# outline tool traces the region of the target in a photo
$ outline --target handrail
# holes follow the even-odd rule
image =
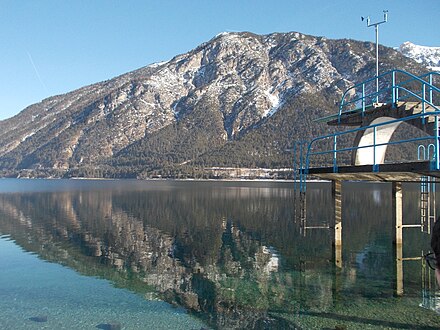
[[[429,76],[440,76],[440,72],[434,71],[430,71],[432,72],[428,72],[417,77],[421,78]]]
[[[430,150],[432,146],[433,152],[433,157],[435,157],[435,145],[431,143],[429,144],[428,144],[427,148],[422,144],[418,146],[417,153],[418,158],[419,162],[421,160],[425,161],[427,160],[431,160],[430,157]],[[421,157],[423,154],[423,160],[422,157]],[[422,152],[421,154],[421,150],[423,150]],[[427,149],[427,154],[426,152]],[[433,158],[432,160],[434,160]]]
[[[310,157],[316,155],[333,154],[333,162],[334,172],[337,172],[337,154],[341,152],[357,150],[359,149],[373,147],[375,148],[380,146],[389,145],[401,144],[405,143],[432,139],[436,142],[434,150],[436,163],[436,169],[439,170],[439,158],[437,154],[439,150],[439,122],[440,110],[438,107],[434,106],[438,111],[429,112],[429,116],[435,116],[435,135],[431,135],[427,137],[416,138],[404,140],[382,143],[375,143],[367,145],[337,149],[337,138],[340,136],[366,130],[373,128],[375,132],[377,127],[388,125],[395,123],[408,121],[414,119],[426,117],[427,113],[420,113],[405,117],[371,125],[357,128],[346,131],[330,134],[312,139],[308,146],[306,158],[306,166],[307,172],[310,167]],[[319,152],[312,152],[312,145],[318,141],[329,139],[333,138],[333,149]]]
[[[421,93],[424,95],[422,96],[412,93],[416,98],[422,101],[422,103],[426,102],[425,95],[427,88],[429,93],[429,100],[432,105],[433,97],[433,92],[437,92],[440,93],[440,89],[433,85],[433,76],[440,76],[440,73],[436,72],[429,72],[419,76],[397,69],[395,69],[369,79],[368,79],[349,88],[345,91],[341,99],[338,115],[338,123],[341,123],[341,116],[344,112],[347,106],[361,102],[362,106],[360,110],[364,113],[367,107],[374,104],[373,99],[378,103],[380,95],[387,94],[391,89],[391,98],[388,98],[387,101],[391,100],[393,107],[399,100],[399,90],[410,91],[407,89],[403,88],[403,86],[415,81],[420,83],[422,87]],[[384,78],[391,75],[391,85],[381,89],[381,90],[366,94],[365,87],[370,83],[377,82],[380,78]],[[396,73],[399,73],[410,78],[401,82],[396,85]],[[361,96],[347,101],[347,95],[357,94],[356,91],[360,89],[361,87]],[[424,80],[424,78],[428,77],[429,81]],[[368,104],[366,102],[370,100]]]
[[[401,89],[406,92],[407,92],[413,96],[417,98],[419,97],[418,95],[410,90],[407,89],[403,87],[395,86],[400,89]],[[440,111],[440,110],[439,106],[435,105],[431,102],[426,100],[424,100],[424,104],[425,103],[431,106],[433,108],[438,110],[436,111]],[[429,112],[429,116],[430,115],[434,112]],[[422,113],[422,114],[426,114],[423,110]]]
[[[427,81],[425,82],[432,84],[432,76],[440,76],[440,72],[431,71],[416,77],[422,79],[426,77],[429,77],[429,82]],[[405,80],[401,82],[402,85],[405,84],[409,83],[416,80],[412,78],[412,79]],[[396,71],[408,73],[406,71],[398,70],[394,70]],[[415,76],[409,73],[407,74],[410,75]],[[392,72],[391,70],[390,72]]]

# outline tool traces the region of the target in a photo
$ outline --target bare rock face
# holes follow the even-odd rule
[[[250,33],[223,33],[185,54],[179,55],[167,62],[153,64],[107,81],[88,86],[66,94],[52,97],[30,106],[14,117],[0,122],[0,169],[6,170],[33,169],[55,169],[61,171],[88,166],[97,166],[103,162],[108,162],[117,154],[140,141],[158,139],[166,145],[168,138],[156,137],[165,128],[185,122],[185,130],[200,129],[207,123],[199,120],[204,116],[214,127],[207,139],[214,141],[211,145],[181,151],[193,155],[191,159],[209,151],[218,150],[229,142],[238,140],[285,108],[287,101],[303,95],[320,95],[337,99],[350,85],[371,75],[374,58],[374,45],[350,40],[332,40],[293,32],[258,35]],[[393,49],[385,49],[383,68],[392,68],[396,61],[405,62],[405,57]],[[143,162],[151,162],[154,157],[150,152]],[[168,162],[174,161],[170,155]]]

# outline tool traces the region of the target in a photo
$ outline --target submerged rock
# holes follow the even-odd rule
[[[29,320],[36,322],[47,322],[47,316],[43,315],[45,316],[38,316],[30,317]]]
[[[118,322],[112,322],[110,323],[103,323],[96,326],[96,328],[104,330],[121,330],[122,328],[121,324]]]

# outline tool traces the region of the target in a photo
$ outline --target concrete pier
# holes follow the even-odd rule
[[[402,192],[402,182],[392,182],[392,213],[394,233],[393,243],[398,245],[403,243],[402,219],[403,215]]]
[[[403,245],[401,244],[396,244],[395,247],[396,267],[395,269],[396,273],[395,282],[396,280],[395,287],[395,292],[396,296],[402,296],[404,293],[403,272]]]

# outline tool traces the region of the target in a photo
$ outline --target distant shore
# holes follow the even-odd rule
[[[130,178],[111,178],[89,177],[81,177],[59,178],[52,177],[42,178],[31,178],[25,177],[13,178],[1,177],[0,179],[9,179],[32,180],[73,180],[96,181],[116,181],[120,180],[122,181],[126,180],[141,181],[179,181],[202,182],[276,182],[295,183],[295,180],[291,179],[256,179],[234,178],[210,179],[196,178],[198,179],[188,178],[148,178],[144,179]],[[323,180],[314,179],[310,180],[306,180],[306,182],[331,182],[328,180]]]

